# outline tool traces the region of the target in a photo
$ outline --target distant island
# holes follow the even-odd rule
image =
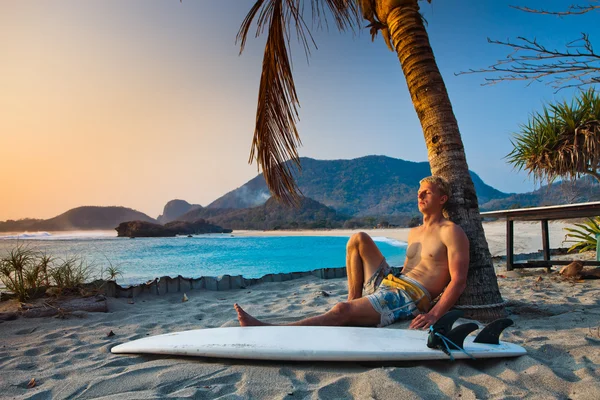
[[[205,207],[179,199],[170,200],[164,207],[163,213],[156,219],[130,208],[86,206],[75,208],[51,219],[25,219],[0,222],[0,232],[91,230],[111,230],[119,228],[126,221],[149,235],[159,232],[163,235],[172,235],[172,223],[176,221],[192,223],[202,220],[223,230],[332,229],[340,228],[407,227],[420,223],[420,216],[415,201],[420,179],[430,174],[429,164],[425,162],[413,162],[382,156],[367,156],[351,160],[318,160],[301,157],[302,170],[298,171],[294,164],[290,165],[296,176],[299,187],[304,196],[298,208],[285,207],[271,198],[263,176],[260,174],[240,187],[225,194]],[[600,201],[600,185],[590,178],[583,178],[574,182],[559,182],[528,193],[504,193],[484,183],[477,174],[471,172],[481,211]],[[177,235],[196,229],[181,224]],[[150,225],[139,225],[142,221]]]
[[[232,229],[225,229],[219,226],[210,223],[203,219],[199,219],[192,222],[176,221],[168,223],[164,225],[142,221],[132,221],[120,223],[116,229],[118,237],[173,237],[179,235],[191,235],[211,233],[231,233]]]

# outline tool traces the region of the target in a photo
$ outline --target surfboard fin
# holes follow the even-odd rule
[[[511,319],[505,318],[501,319],[498,319],[492,322],[483,328],[477,335],[474,341],[478,343],[493,344],[499,344],[499,338],[504,329],[510,326],[514,323]]]
[[[457,350],[464,349],[464,341],[467,336],[472,332],[478,329],[480,327],[475,323],[466,323],[456,327],[449,332],[445,337],[450,340],[455,346]]]
[[[430,348],[445,349],[441,338],[437,334],[444,336],[447,336],[452,329],[453,325],[457,319],[463,316],[463,311],[459,310],[452,310],[443,315],[430,329],[430,333],[428,337],[427,346]]]

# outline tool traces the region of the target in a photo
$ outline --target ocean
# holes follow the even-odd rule
[[[93,277],[100,277],[100,270],[111,265],[118,268],[122,273],[116,280],[121,285],[137,284],[162,276],[198,278],[202,276],[241,275],[247,278],[258,278],[270,273],[281,273],[307,271],[322,268],[335,268],[345,266],[345,249],[348,237],[330,236],[238,236],[231,234],[197,235],[192,237],[154,238],[117,238],[113,231],[94,232],[42,233],[0,236],[0,257],[4,257],[9,250],[20,244],[60,259],[76,256],[83,257],[94,273]],[[392,266],[403,265],[405,257],[406,243],[383,237],[373,237],[377,245]]]

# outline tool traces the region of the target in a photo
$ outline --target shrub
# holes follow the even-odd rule
[[[104,256],[106,260],[109,265],[106,269],[102,268],[101,267],[100,275],[100,279],[102,280],[115,281],[118,275],[119,276],[123,276],[120,268],[118,265],[114,265],[106,255],[104,255]],[[106,272],[106,280],[104,276]]]
[[[49,275],[53,283],[61,292],[66,289],[75,289],[81,287],[92,276],[92,268],[82,256],[70,256],[66,258],[58,260],[59,264],[50,269]]]
[[[18,243],[17,246],[8,252],[8,254],[0,260],[0,279],[9,290],[15,293],[19,301],[25,301],[42,287],[46,277],[43,267],[39,262],[35,252],[27,246]]]
[[[577,250],[580,252],[595,250],[597,245],[596,235],[600,233],[600,217],[593,218],[589,218],[585,223],[578,224],[573,224],[579,228],[563,228],[568,232],[565,237],[565,242],[575,242],[568,250],[569,252]],[[574,240],[567,240],[567,238],[571,238]]]

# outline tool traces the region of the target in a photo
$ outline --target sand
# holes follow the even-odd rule
[[[65,319],[50,318],[20,319],[0,323],[0,397],[31,399],[93,398],[112,399],[135,398],[197,398],[201,399],[274,398],[320,399],[349,398],[365,399],[432,398],[519,398],[600,399],[600,280],[573,282],[538,269],[522,272],[501,272],[498,280],[503,296],[511,302],[507,308],[516,324],[505,332],[503,339],[524,346],[529,354],[514,359],[377,363],[293,363],[184,358],[177,357],[112,355],[109,348],[126,341],[176,331],[237,325],[232,304],[236,301],[258,317],[278,324],[321,313],[346,297],[347,289],[345,279],[322,280],[312,276],[280,283],[262,283],[245,289],[217,292],[198,290],[187,293],[189,301],[181,303],[181,294],[137,297],[131,305],[127,299],[109,298],[109,313],[85,313]],[[529,224],[516,228],[519,245],[523,252],[538,251],[539,224]],[[504,224],[486,224],[486,232],[492,253],[504,251]],[[374,235],[405,240],[407,230],[375,230]],[[563,235],[558,224],[551,224],[551,242]],[[405,322],[392,325],[391,329],[408,327]],[[26,388],[32,378],[37,384],[32,388]],[[496,260],[498,269],[502,268],[502,260]],[[354,232],[333,232],[344,236]]]

